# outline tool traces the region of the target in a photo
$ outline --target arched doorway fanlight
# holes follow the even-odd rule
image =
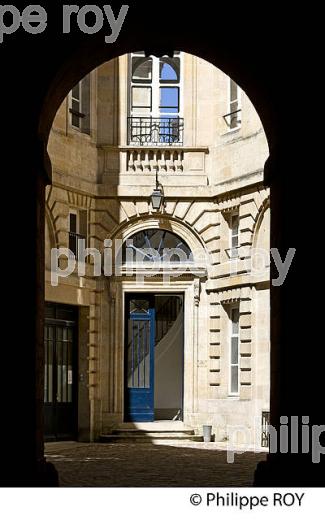
[[[122,249],[122,260],[123,264],[130,263],[155,262],[184,263],[193,262],[193,255],[191,250],[184,240],[172,232],[162,229],[147,229],[136,233],[124,242]]]

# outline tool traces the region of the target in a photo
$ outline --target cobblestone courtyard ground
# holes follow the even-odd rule
[[[252,486],[255,467],[259,461],[265,460],[267,453],[257,453],[249,452],[239,455],[235,455],[234,464],[227,463],[227,452],[219,449],[212,443],[198,443],[192,442],[179,444],[92,444],[72,442],[47,443],[45,449],[47,460],[54,464],[59,473],[60,485],[64,487],[203,487],[226,486]]]

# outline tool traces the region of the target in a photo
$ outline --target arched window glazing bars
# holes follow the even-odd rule
[[[139,231],[124,242],[122,248],[122,264],[150,262],[156,262],[164,264],[171,263],[194,263],[193,255],[191,250],[184,240],[172,232],[162,229],[148,229],[143,231]]]

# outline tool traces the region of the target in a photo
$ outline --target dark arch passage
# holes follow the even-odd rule
[[[10,255],[2,255],[8,286],[3,289],[3,319],[9,340],[3,343],[2,365],[10,377],[2,392],[4,405],[8,406],[8,413],[3,409],[8,464],[1,467],[3,485],[49,485],[57,482],[51,466],[45,463],[43,452],[42,396],[44,292],[44,190],[51,177],[51,169],[46,150],[48,136],[55,113],[69,90],[84,75],[106,60],[142,47],[150,54],[162,55],[180,49],[209,61],[232,77],[248,94],[260,116],[268,139],[270,154],[266,167],[266,182],[271,188],[272,227],[271,245],[278,248],[284,258],[289,247],[294,247],[300,252],[284,285],[271,290],[272,359],[271,422],[277,427],[282,415],[309,416],[311,424],[323,424],[323,406],[317,400],[322,393],[321,363],[316,363],[310,354],[303,351],[310,341],[309,332],[314,325],[313,311],[302,303],[313,300],[312,289],[302,283],[302,276],[310,256],[305,247],[305,236],[297,223],[301,200],[305,201],[303,211],[314,215],[316,195],[313,186],[296,180],[304,165],[311,169],[311,143],[301,133],[301,128],[308,128],[306,108],[299,112],[296,107],[311,94],[301,73],[303,52],[299,47],[299,35],[294,25],[273,9],[259,18],[244,4],[245,13],[239,9],[234,19],[230,4],[216,15],[209,11],[209,4],[184,8],[180,3],[166,2],[158,17],[154,2],[134,2],[130,7],[128,15],[118,40],[110,45],[104,43],[104,31],[90,37],[76,30],[68,36],[61,34],[61,10],[52,4],[47,7],[50,23],[45,34],[34,37],[19,32],[0,47],[2,70],[1,92],[3,143],[2,193],[11,202],[9,212],[3,209],[4,244]],[[282,454],[271,456],[256,474],[256,484],[308,485],[321,482],[320,465],[312,464],[310,455]],[[194,9],[189,19],[185,19],[185,10]],[[313,372],[313,384],[308,386],[307,377]],[[299,285],[299,298],[292,297]]]

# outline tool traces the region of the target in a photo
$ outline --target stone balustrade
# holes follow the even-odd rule
[[[121,147],[103,146],[102,149],[104,153],[104,173],[114,175],[131,175],[135,174],[139,175],[153,174],[157,173],[162,174],[206,175],[207,173],[207,157],[209,153],[209,147],[163,146],[147,146],[129,146]]]
[[[157,147],[149,149],[146,147],[144,148],[135,148],[127,151],[127,172],[142,173],[150,173],[155,172],[164,173],[182,173],[184,170],[184,152],[182,149],[158,148]]]

